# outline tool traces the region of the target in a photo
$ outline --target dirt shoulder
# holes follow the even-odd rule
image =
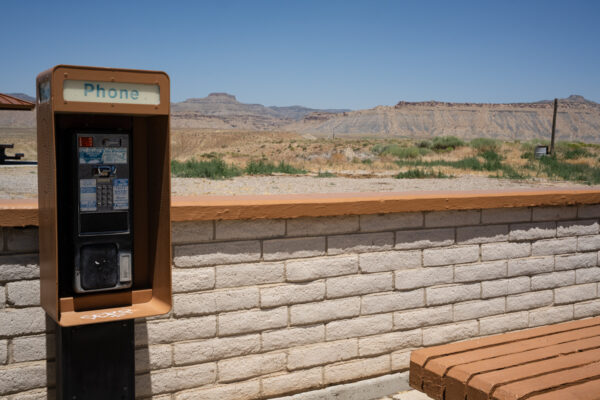
[[[590,186],[559,181],[539,180],[509,180],[467,175],[446,179],[398,179],[391,177],[350,178],[342,177],[321,178],[314,175],[303,175],[301,176],[245,176],[222,180],[214,180],[199,178],[172,178],[172,195],[177,196],[206,195],[241,195],[315,193],[383,192],[427,191],[496,190],[543,188],[600,189],[600,185]],[[0,199],[31,198],[37,197],[37,166],[0,166]]]

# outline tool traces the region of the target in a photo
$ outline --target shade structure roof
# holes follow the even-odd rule
[[[31,110],[35,107],[34,103],[20,99],[15,97],[0,93],[0,110],[4,109],[13,110]]]

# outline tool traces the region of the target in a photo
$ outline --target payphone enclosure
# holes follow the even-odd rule
[[[59,65],[37,76],[38,205],[39,213],[41,305],[59,325],[65,327],[166,314],[171,307],[170,151],[169,124],[170,102],[169,77],[162,72]]]

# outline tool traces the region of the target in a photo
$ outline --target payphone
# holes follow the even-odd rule
[[[172,304],[171,271],[169,92],[169,77],[163,72],[60,65],[40,74],[37,79],[38,190],[41,306],[56,323],[56,390],[58,399],[133,399],[135,395],[135,372],[134,319],[168,313]]]
[[[159,315],[169,311],[172,303],[171,292],[170,199],[169,77],[163,72],[59,65],[39,75],[37,81],[38,163],[41,305],[60,326],[73,326]]]

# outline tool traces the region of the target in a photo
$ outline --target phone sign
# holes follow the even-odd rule
[[[104,103],[137,104],[146,105],[160,105],[160,87],[156,84],[146,84],[79,80],[65,80],[63,84],[63,99],[66,101]]]

